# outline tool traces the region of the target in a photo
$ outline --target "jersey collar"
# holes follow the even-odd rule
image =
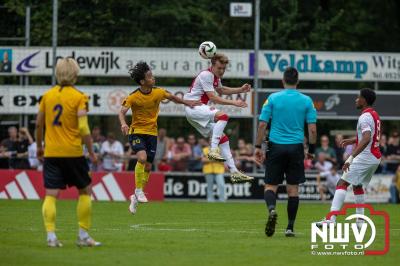
[[[373,111],[375,110],[371,107],[369,107],[365,109],[362,111],[362,114],[368,112]]]

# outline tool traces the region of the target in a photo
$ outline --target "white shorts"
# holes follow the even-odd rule
[[[219,110],[214,107],[206,105],[202,105],[198,106],[193,107],[195,108],[185,107],[185,111],[186,117],[189,123],[204,137],[210,137],[212,133],[213,128],[215,124],[214,119],[215,115]]]
[[[370,163],[372,162],[367,163],[363,160],[357,160],[358,158],[356,157],[351,165],[348,171],[343,173],[341,179],[351,184],[356,186],[360,185],[364,185],[364,186],[368,185],[373,175],[377,169],[380,163],[380,159],[379,161],[375,163]]]

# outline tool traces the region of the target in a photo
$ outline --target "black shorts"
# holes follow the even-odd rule
[[[147,157],[147,162],[152,163],[153,163],[155,157],[157,146],[157,136],[150,135],[144,134],[132,134],[128,136],[129,143],[131,144],[131,147],[134,152],[142,151],[142,150],[146,151]]]
[[[286,183],[292,185],[296,185],[305,182],[304,163],[304,151],[303,144],[276,144],[269,142],[269,149],[267,152],[265,179],[265,184],[276,185],[282,184],[285,176],[286,178]]]
[[[43,172],[45,188],[52,189],[64,189],[68,186],[74,186],[81,190],[91,184],[91,179],[89,175],[89,166],[86,158],[82,156],[83,157],[48,157],[44,158]]]

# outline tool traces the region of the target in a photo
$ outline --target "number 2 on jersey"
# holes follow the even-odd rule
[[[61,126],[61,123],[60,118],[62,114],[63,110],[63,109],[62,105],[58,104],[54,106],[53,111],[56,112],[55,117],[52,124],[54,125],[52,126]]]

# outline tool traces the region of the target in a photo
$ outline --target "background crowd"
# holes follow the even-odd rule
[[[175,138],[169,136],[164,128],[159,128],[157,150],[153,166],[153,170],[165,172],[171,171],[186,172],[202,172],[206,175],[215,173],[214,177],[218,187],[222,184],[221,177],[225,170],[223,166],[211,165],[206,158],[207,147],[209,146],[208,140],[204,138],[198,138],[195,134],[190,134],[185,137],[181,136]],[[333,187],[339,177],[338,171],[355,147],[351,145],[343,148],[340,144],[343,138],[354,137],[337,134],[331,139],[326,135],[321,136],[314,160],[304,160],[305,171],[317,171],[317,182],[322,199],[325,199],[327,193],[334,191]],[[10,126],[8,130],[8,138],[3,139],[0,144],[0,169],[34,169],[41,170],[42,166],[40,161],[36,157],[36,142],[27,128]],[[134,171],[137,159],[128,142],[122,144],[113,133],[109,133],[104,136],[99,127],[93,127],[92,134],[95,151],[100,159],[100,163],[90,166],[92,171],[110,171],[114,172],[125,171]],[[391,188],[392,202],[399,202],[400,179],[400,138],[398,130],[381,136],[380,147],[383,157],[382,162],[376,173],[393,174],[393,182]],[[253,154],[253,147],[252,143],[246,143],[244,139],[238,139],[237,143],[233,143],[234,150],[232,150],[238,169],[244,172],[264,172],[264,165],[257,163]],[[307,150],[307,139],[305,138],[303,149]],[[224,194],[219,196],[224,200]],[[209,181],[213,182],[210,176]]]

